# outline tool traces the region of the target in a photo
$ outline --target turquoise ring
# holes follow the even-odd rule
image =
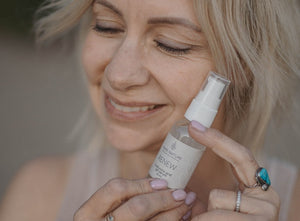
[[[259,167],[261,168],[258,168],[255,174],[256,183],[254,185],[250,186],[245,185],[245,187],[250,188],[254,188],[258,186],[260,186],[262,190],[267,191],[271,183],[267,170],[265,168]]]
[[[261,167],[257,169],[255,177],[257,182],[258,186],[261,186],[262,190],[267,191],[265,190],[269,190],[268,189],[271,184],[271,183],[267,170],[264,168]]]

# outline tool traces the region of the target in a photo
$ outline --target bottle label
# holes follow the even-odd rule
[[[167,180],[169,188],[180,189],[184,189],[188,182],[202,155],[204,151],[203,149],[198,149],[191,147],[177,139],[169,133],[166,138],[155,160],[150,169],[149,174],[152,178],[159,178]]]

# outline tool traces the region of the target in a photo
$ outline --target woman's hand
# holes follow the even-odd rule
[[[122,221],[149,220],[157,220],[172,221],[181,220],[184,215],[193,207],[198,208],[195,205],[196,196],[194,192],[187,193],[183,190],[173,190],[167,189],[167,182],[163,180],[157,179],[125,180],[127,179],[116,178],[111,180],[102,187],[87,200],[74,215],[74,221],[90,221],[109,220]],[[113,218],[109,219],[110,213]]]
[[[216,220],[220,221],[224,220],[237,221],[247,220],[251,221],[256,220],[267,221],[273,221],[278,220],[278,216],[280,205],[279,196],[271,186],[266,192],[259,186],[251,188],[244,188],[247,186],[254,186],[256,183],[255,174],[259,166],[251,153],[248,149],[234,141],[217,130],[210,128],[206,128],[197,122],[193,120],[189,127],[189,133],[196,141],[211,149],[215,153],[230,163],[234,168],[236,176],[240,182],[243,191],[241,197],[240,211],[236,212],[237,192],[216,189],[211,191],[210,193],[207,211],[197,216],[193,215],[192,221],[204,221]]]

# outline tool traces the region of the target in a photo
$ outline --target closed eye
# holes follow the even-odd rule
[[[169,53],[173,54],[178,55],[188,54],[190,52],[191,48],[191,47],[184,48],[174,47],[173,46],[169,46],[160,42],[156,40],[153,41],[155,42],[157,47],[162,50]]]
[[[93,31],[94,30],[97,32],[107,34],[116,34],[123,33],[124,31],[124,30],[117,28],[102,26],[97,24],[93,27]]]

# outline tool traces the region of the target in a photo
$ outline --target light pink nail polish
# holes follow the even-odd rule
[[[155,179],[151,181],[150,184],[153,189],[158,190],[167,188],[167,184],[168,185],[166,180],[160,179]]]
[[[205,132],[207,128],[198,122],[193,120],[192,122],[191,120],[191,124],[192,128],[193,128],[201,132]]]
[[[184,220],[188,220],[190,217],[192,213],[191,210],[187,212],[182,218]]]
[[[196,200],[196,194],[193,192],[189,192],[186,197],[185,202],[185,204],[189,206],[190,205]]]
[[[184,190],[178,189],[180,190],[175,190],[172,194],[173,198],[177,201],[180,201],[185,199],[187,194],[186,193]]]

